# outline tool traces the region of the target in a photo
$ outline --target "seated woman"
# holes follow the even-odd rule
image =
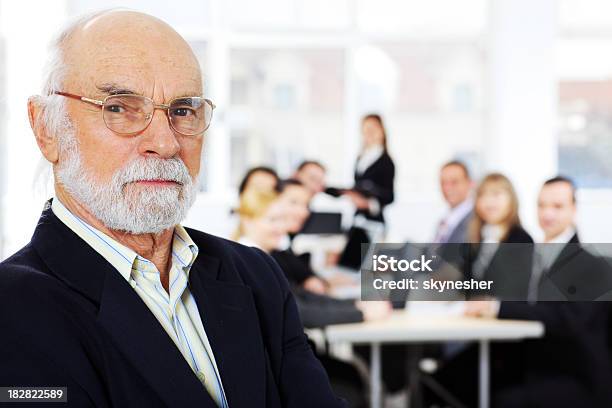
[[[479,185],[476,191],[476,195],[474,215],[468,229],[468,239],[471,244],[465,267],[466,278],[471,278],[492,281],[491,291],[488,295],[514,300],[520,300],[526,298],[531,267],[531,259],[533,239],[522,227],[519,216],[519,205],[517,196],[511,183],[507,177],[499,173],[493,173],[486,176]]]
[[[246,192],[251,190],[258,191],[272,191],[276,189],[279,182],[279,178],[275,170],[269,167],[261,166],[250,168],[240,182],[238,192],[240,196]]]
[[[273,192],[248,192],[243,195],[236,213],[240,216],[239,226],[234,238],[243,244],[257,247],[268,253],[273,254],[278,247],[281,240],[287,232],[287,204],[279,198],[278,194]],[[388,316],[391,310],[389,302],[365,302],[335,299],[328,296],[315,293],[294,282],[290,282],[295,296],[303,323],[305,327],[321,327],[331,324],[357,322],[365,320],[376,320]],[[289,267],[296,262],[284,262],[280,266]],[[286,275],[292,276],[292,271],[285,271]]]
[[[472,278],[493,281],[492,291],[485,295],[501,299],[510,299],[517,300],[526,299],[533,251],[533,240],[520,224],[518,198],[512,185],[507,177],[498,173],[493,173],[486,176],[480,183],[476,191],[474,216],[468,228],[468,239],[470,243],[465,254],[464,267],[466,279]],[[476,346],[469,344],[449,344],[445,351],[445,359],[434,377],[445,389],[467,406],[477,406],[477,399],[478,351]],[[502,383],[511,382],[521,374],[516,368],[508,366],[500,356],[508,356],[514,354],[513,345],[498,343],[491,347],[491,371],[496,373],[492,387],[495,391]],[[431,405],[443,403],[435,393],[426,392],[426,398]],[[479,298],[484,294],[469,293],[472,299]]]
[[[286,214],[286,234],[278,248],[271,252],[272,257],[277,261],[285,273],[287,278],[290,282],[299,286],[306,290],[319,294],[327,294],[329,287],[329,283],[316,275],[310,265],[310,254],[308,253],[297,255],[292,248],[292,242],[294,237],[300,232],[310,213],[309,208],[309,204],[311,196],[309,191],[300,181],[293,179],[282,180],[278,185],[279,199],[285,206]]]

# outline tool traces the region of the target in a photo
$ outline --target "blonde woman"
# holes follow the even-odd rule
[[[533,239],[522,227],[519,216],[519,205],[517,196],[510,180],[505,176],[499,173],[493,173],[486,176],[481,182],[476,191],[474,216],[471,221],[468,232],[469,240],[472,244],[470,260],[466,265],[466,275],[473,278],[493,281],[490,295],[510,300],[526,299],[530,270]]]
[[[238,227],[232,238],[245,245],[257,247],[268,253],[277,248],[286,231],[286,213],[283,209],[283,204],[277,200],[278,194],[272,191],[252,191],[245,191],[240,200],[239,206],[236,212],[239,217],[239,222]]]

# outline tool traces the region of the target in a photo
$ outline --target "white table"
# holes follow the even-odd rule
[[[499,340],[517,340],[541,337],[544,333],[544,327],[540,322],[528,321],[485,319],[461,317],[423,317],[411,316],[407,311],[397,311],[388,319],[383,321],[351,324],[332,325],[325,328],[325,335],[328,342],[335,343],[367,344],[371,345],[371,363],[370,372],[371,394],[371,408],[381,408],[381,344],[396,343],[417,343],[459,341],[479,341],[479,408],[489,408],[489,347],[490,341]]]

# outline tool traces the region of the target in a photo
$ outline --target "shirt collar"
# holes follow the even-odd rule
[[[576,229],[572,226],[569,226],[560,234],[551,240],[546,242],[548,243],[567,244],[572,238],[576,233]]]
[[[120,243],[106,234],[90,225],[80,218],[69,211],[58,198],[53,198],[51,207],[53,212],[59,219],[82,239],[107,260],[128,282],[131,276],[133,267],[143,263],[137,261],[146,259],[139,256],[136,252]],[[173,260],[178,262],[188,274],[198,254],[198,248],[182,225],[176,225],[174,232],[172,247],[172,254]]]
[[[172,255],[174,259],[178,261],[188,275],[191,268],[196,259],[199,252],[199,248],[191,238],[183,226],[179,225],[175,226],[172,248]]]
[[[482,228],[481,232],[482,238],[482,243],[499,243],[504,232],[503,228],[499,225],[485,224]]]
[[[448,227],[448,228],[452,229],[472,211],[474,203],[472,198],[468,198],[455,207],[450,209],[445,219],[445,223]]]

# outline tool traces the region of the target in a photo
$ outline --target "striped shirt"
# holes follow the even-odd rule
[[[69,211],[58,199],[54,198],[52,202],[52,210],[59,219],[110,263],[126,280],[146,305],[178,348],[187,362],[219,407],[224,408],[228,406],[219,373],[210,344],[202,323],[196,302],[188,287],[189,272],[198,254],[198,248],[181,225],[175,227],[172,245],[172,259],[169,280],[169,289],[167,293],[162,286],[159,272],[153,263],[87,223]]]

